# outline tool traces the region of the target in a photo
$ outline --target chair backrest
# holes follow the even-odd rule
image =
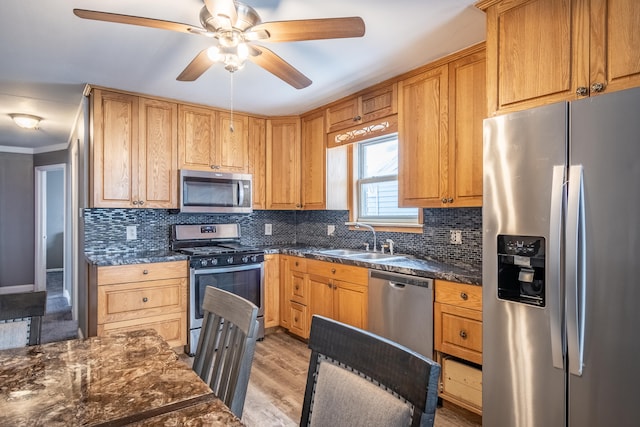
[[[437,400],[440,365],[428,358],[405,347],[374,334],[321,316],[313,315],[308,347],[312,350],[300,425],[305,426],[432,426],[434,422]]]
[[[193,364],[193,370],[210,386],[213,391],[231,410],[234,414],[240,418],[242,414],[256,342],[258,327],[257,315],[258,307],[249,301],[229,292],[216,288],[208,286],[205,290],[203,302],[203,324]]]
[[[30,292],[7,294],[0,294],[0,349],[20,347],[27,345],[36,345],[40,344],[42,317],[45,313],[46,309],[46,291],[39,291],[37,292]]]

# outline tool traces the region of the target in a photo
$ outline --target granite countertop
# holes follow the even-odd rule
[[[461,283],[476,285],[482,285],[482,271],[480,267],[460,265],[455,265],[399,254],[405,258],[386,261],[371,261],[359,260],[343,256],[328,255],[318,252],[332,248],[315,247],[307,245],[273,245],[260,248],[269,254],[283,254],[303,257],[313,259],[363,267],[372,269],[429,278],[446,280]],[[135,253],[116,253],[105,255],[87,255],[86,259],[90,264],[98,266],[107,266],[146,263],[174,261],[189,259],[186,255],[166,250],[168,251],[150,251]]]
[[[160,414],[165,410],[182,410],[193,405],[216,406],[215,399],[210,389],[187,364],[181,361],[161,337],[153,330],[143,330],[103,337],[57,342],[43,345],[0,351],[0,425],[31,426],[124,425],[124,421],[142,419]],[[218,404],[216,414],[219,420],[227,421],[233,425],[243,425],[224,405]],[[198,407],[184,412],[193,414],[198,413]]]

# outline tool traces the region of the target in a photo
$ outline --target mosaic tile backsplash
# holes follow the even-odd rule
[[[144,251],[165,250],[169,247],[170,226],[174,224],[223,223],[241,223],[242,244],[254,246],[300,244],[324,247],[364,248],[364,242],[373,243],[372,233],[367,230],[350,230],[345,224],[348,220],[348,211],[255,211],[250,214],[222,215],[182,214],[169,210],[155,209],[100,209],[84,209],[85,243],[85,253],[95,255],[103,255],[115,253],[131,253]],[[481,208],[454,208],[450,209],[424,209],[424,225],[422,234],[412,233],[377,232],[378,245],[388,239],[393,239],[397,252],[448,263],[480,266],[482,258],[482,225]],[[462,245],[449,244],[450,230],[460,230],[462,234]],[[126,240],[126,226],[137,225],[137,240]],[[272,225],[272,236],[264,236],[264,230],[267,223]],[[327,225],[335,225],[334,236],[327,236]]]

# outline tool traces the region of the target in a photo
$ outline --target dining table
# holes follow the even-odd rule
[[[0,426],[77,426],[112,427],[129,425],[136,426],[240,426],[244,425],[195,373],[169,346],[155,330],[146,329],[103,336],[57,342],[0,351]]]

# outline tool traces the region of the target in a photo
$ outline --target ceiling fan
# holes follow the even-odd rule
[[[242,68],[246,59],[248,59],[297,89],[305,88],[311,84],[311,80],[271,50],[254,42],[275,42],[298,41],[341,38],[362,37],[366,31],[364,21],[359,17],[352,17],[262,22],[257,12],[251,7],[238,1],[230,0],[204,0],[204,6],[199,13],[201,27],[169,21],[112,13],[79,9],[73,9],[74,14],[81,18],[157,28],[211,37],[217,39],[217,44],[199,52],[176,79],[180,81],[194,81],[216,62],[223,63],[227,71],[234,72]]]

